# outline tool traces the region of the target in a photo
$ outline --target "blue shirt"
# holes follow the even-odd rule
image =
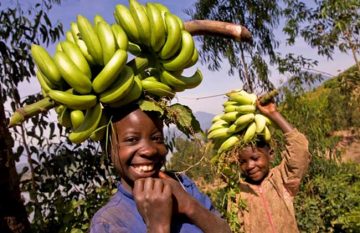
[[[135,201],[132,195],[124,189],[120,182],[119,184],[117,193],[110,199],[108,203],[95,213],[91,222],[90,233],[142,233],[146,233],[146,226],[140,214],[137,209]],[[200,192],[193,181],[188,177],[184,175],[178,175],[179,180],[187,192],[201,203],[204,207],[219,216],[219,213],[214,208],[209,197]],[[179,232],[186,233],[194,233],[203,232],[189,221],[186,216],[176,216],[172,219],[171,228],[171,233]]]

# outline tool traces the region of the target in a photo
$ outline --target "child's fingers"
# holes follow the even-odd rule
[[[144,188],[144,179],[140,179],[136,180],[134,184],[133,193],[135,194],[143,192]]]

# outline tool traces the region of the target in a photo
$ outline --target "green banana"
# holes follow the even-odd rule
[[[245,132],[243,138],[243,142],[246,143],[250,142],[254,137],[256,134],[256,123],[254,122],[252,122],[248,127]]]
[[[202,73],[198,68],[193,75],[189,77],[181,76],[183,75],[176,76],[169,72],[163,69],[161,73],[160,72],[160,77],[162,81],[166,83],[175,89],[189,89],[194,88],[200,84],[203,79]]]
[[[186,89],[189,89],[197,87],[202,81],[203,79],[203,77],[200,69],[197,69],[193,75],[188,77],[182,76],[180,76],[178,77],[186,83]]]
[[[235,125],[240,126],[244,124],[249,124],[249,123],[254,121],[255,115],[254,113],[249,113],[242,115],[237,118],[234,123]]]
[[[223,139],[227,138],[232,135],[228,133],[228,128],[226,127],[221,127],[223,128],[219,128],[212,131],[208,133],[207,138],[210,139],[215,140],[219,139]]]
[[[251,122],[247,122],[249,123],[246,123],[238,125],[235,123],[233,123],[233,124],[229,126],[228,133],[233,134],[237,133],[241,131],[246,128],[249,124]]]
[[[268,127],[266,125],[264,128],[264,138],[266,142],[269,142],[271,139],[271,133]]]
[[[147,81],[160,82],[162,81],[156,76],[148,76],[143,78],[140,80],[145,80],[146,78]],[[139,75],[138,75],[139,77],[141,76]]]
[[[222,120],[222,118],[224,114],[225,113],[219,113],[221,114],[217,114],[217,115],[213,117],[212,122],[213,123],[214,123],[219,120]]]
[[[62,48],[59,42],[57,45],[56,43],[55,52],[59,51],[63,52]]]
[[[113,103],[118,101],[126,96],[130,91],[134,83],[134,75],[133,71],[130,67],[126,66],[125,66],[118,76],[118,78],[112,86],[112,87],[100,94],[100,102],[107,104]]]
[[[224,108],[225,113],[226,112],[229,112],[236,111],[243,114],[250,113],[254,113],[256,111],[256,107],[255,105],[245,104],[243,105],[229,105]]]
[[[160,3],[155,2],[151,2],[151,4],[152,4],[160,11],[161,17],[163,21],[165,29],[166,32],[167,30],[167,28],[165,20],[165,13],[170,13],[170,10],[164,5]]]
[[[43,90],[45,94],[44,96],[46,96],[48,92],[54,88],[55,88],[55,87],[39,69],[36,72],[36,76],[38,80],[42,90]]]
[[[256,133],[261,133],[264,129],[266,125],[267,120],[266,120],[265,116],[264,116],[261,114],[255,114],[254,121],[255,119],[256,127]]]
[[[191,58],[187,64],[186,64],[185,68],[187,68],[191,67],[197,63],[199,56],[198,52],[196,48],[197,47],[195,47]]]
[[[211,124],[210,129],[209,127],[208,132],[210,132],[216,129],[223,127],[228,127],[229,125],[227,121],[220,119]]]
[[[186,90],[186,83],[182,80],[174,75],[168,71],[164,70],[163,69],[160,73],[160,78],[161,82],[162,82],[168,85],[173,88],[176,92],[183,91],[185,88]]]
[[[79,48],[73,43],[70,42],[65,40],[65,41],[60,42],[60,44],[64,53],[68,56],[71,61],[75,64],[80,71],[88,77],[88,79],[91,79],[92,76],[90,67],[86,59]]]
[[[184,30],[185,29],[183,20],[179,17],[176,15],[174,15],[175,17],[176,18],[181,30]]]
[[[195,44],[193,39],[190,33],[182,29],[181,34],[181,49],[180,51],[175,57],[165,61],[161,61],[162,65],[163,65],[164,69],[171,71],[183,70],[184,69],[191,58],[195,49]]]
[[[110,25],[105,21],[101,22],[98,22],[96,26],[96,32],[99,39],[102,50],[103,64],[106,65],[112,57],[114,54],[116,50],[116,44],[114,35]]]
[[[62,76],[68,84],[78,92],[82,94],[87,94],[91,92],[92,86],[89,77],[84,74],[71,60],[64,52],[59,52],[59,51],[55,53],[54,58],[55,63],[57,66]]]
[[[174,97],[175,94],[171,87],[159,81],[154,80],[153,77],[154,76],[152,76],[141,80],[141,83],[144,91],[153,95],[160,97],[170,97],[170,98]]]
[[[32,43],[31,48],[31,54],[37,66],[41,71],[53,84],[58,86],[62,83],[62,79],[61,74],[53,59],[47,51],[42,47],[38,45]]]
[[[233,105],[239,106],[238,103],[239,102],[228,100],[226,101],[222,104],[225,109],[226,106]]]
[[[168,59],[175,55],[177,53],[181,46],[182,32],[181,28],[173,14],[169,13],[165,13],[165,22],[167,31],[167,35],[165,43],[158,54],[161,59],[164,60]]]
[[[238,117],[240,114],[236,111],[232,111],[234,112],[230,112],[224,113],[222,117],[220,118],[230,123],[235,121]]]
[[[81,15],[77,15],[77,23],[80,34],[82,39],[85,43],[90,54],[98,65],[103,65],[103,54],[101,44],[96,32],[91,22],[85,17]]]
[[[73,22],[71,22],[71,32],[75,41],[75,43],[79,48],[86,59],[89,63],[89,64],[93,65],[95,64],[95,60],[94,59],[90,54],[87,47],[85,42],[82,39],[80,35],[80,31],[79,31],[77,23]]]
[[[86,110],[86,112],[83,123],[76,129],[71,132],[68,137],[71,142],[78,144],[84,141],[89,138],[91,134],[95,131],[98,126],[99,123],[102,116],[102,107],[100,103],[98,103],[93,107],[89,109]]]
[[[136,0],[129,0],[129,7],[131,15],[132,15],[138,29],[139,33],[139,38],[142,43],[143,44],[149,46],[150,42],[150,37],[151,33],[150,33],[153,28],[150,28],[150,24],[149,19],[147,15],[146,8]]]
[[[223,142],[218,150],[218,154],[220,154],[229,150],[235,146],[240,140],[238,136],[233,135],[228,138]]]
[[[84,110],[93,107],[97,102],[97,96],[93,95],[78,95],[63,91],[55,90],[49,90],[48,95],[52,100],[69,108],[72,109]]]
[[[112,31],[114,35],[118,50],[119,49],[121,49],[127,51],[128,47],[128,38],[125,31],[124,30],[119,24],[112,24],[111,27]]]
[[[94,79],[92,83],[93,90],[97,93],[101,93],[111,86],[118,77],[121,71],[122,71],[126,64],[127,58],[127,52],[123,50],[119,49],[115,52],[115,53],[111,59],[100,72]]]
[[[94,16],[94,24],[96,28],[98,26],[96,25],[100,22],[106,22],[106,21],[101,15],[97,14]]]
[[[70,114],[71,124],[73,129],[75,129],[79,127],[84,121],[84,116],[85,116],[82,110],[75,109],[70,112]]]
[[[124,30],[131,41],[136,43],[140,42],[139,37],[140,39],[140,34],[136,25],[136,23],[130,11],[125,5],[121,4],[117,4],[115,7],[114,16],[116,21]]]
[[[142,50],[140,46],[139,45],[132,42],[128,41],[128,50],[132,55],[137,56],[141,54]]]
[[[66,35],[66,40],[70,42],[75,44],[76,43],[71,31],[67,31],[65,35]]]
[[[146,3],[146,8],[149,20],[151,30],[150,35],[150,45],[152,49],[156,52],[157,52],[161,49],[164,44],[166,40],[166,31],[164,23],[164,20],[162,19],[161,12],[153,3]]]
[[[142,86],[140,78],[137,76],[135,76],[134,79],[134,83],[130,90],[128,94],[116,102],[114,103],[109,104],[110,107],[115,108],[121,107],[134,101],[135,101],[141,97],[142,93]]]
[[[63,112],[61,111],[65,111],[63,110],[67,107],[63,105],[58,105],[54,107],[54,109],[57,114],[61,114]]]
[[[252,94],[251,95],[245,91],[241,90],[242,91],[234,91],[226,94],[229,98],[229,100],[235,101],[242,105],[255,105],[256,99],[256,95]]]
[[[106,114],[102,114],[100,121],[96,130],[92,132],[89,138],[94,141],[101,141],[104,137],[106,133],[108,124],[108,120],[105,115]]]
[[[71,122],[70,113],[71,110],[66,107],[62,105],[61,105],[58,107],[62,106],[62,108],[59,108],[58,113],[57,119],[59,124],[64,127],[67,128],[71,128],[72,126]]]

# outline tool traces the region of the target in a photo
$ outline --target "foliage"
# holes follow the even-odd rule
[[[314,82],[310,79],[316,80],[320,77],[314,76],[309,76],[307,71],[304,74],[304,69],[308,69],[317,65],[317,61],[299,55],[291,54],[282,54],[277,51],[279,45],[279,41],[274,33],[284,16],[291,17],[283,13],[284,9],[284,4],[280,1],[260,1],[256,0],[234,1],[220,1],[198,0],[195,5],[195,10],[187,10],[187,13],[194,19],[210,19],[236,23],[244,26],[251,32],[253,39],[252,43],[237,42],[226,38],[203,37],[199,38],[201,45],[201,49],[200,53],[202,62],[206,63],[211,70],[220,70],[224,58],[230,63],[229,75],[239,74],[238,75],[243,84],[243,89],[252,92],[259,90],[270,90],[274,88],[273,83],[269,80],[270,72],[269,67],[272,66],[276,67],[280,73],[287,73],[298,76],[301,83],[304,81],[303,77],[307,77],[307,82]],[[295,29],[289,28],[290,32]]]
[[[360,198],[358,194],[360,190],[360,166],[357,164],[343,164],[339,165],[331,161],[325,160],[320,160],[315,163],[323,163],[322,166],[327,163],[327,166],[331,167],[330,173],[318,173],[304,185],[303,191],[297,196],[295,204],[297,217],[301,232],[359,232],[360,228],[359,222],[360,218],[359,212]]]
[[[36,184],[36,191],[31,188],[33,179],[23,179],[21,185],[22,189],[29,191],[30,200],[26,205],[28,212],[33,213],[32,232],[73,232],[76,228],[77,232],[85,232],[88,228],[93,215],[108,199],[112,194],[116,191],[113,172],[110,165],[110,160],[99,151],[95,144],[89,144],[82,147],[77,147],[73,148],[66,143],[61,143],[52,148],[53,152],[50,154],[44,151],[38,151],[34,147],[34,153],[38,153],[34,168],[35,177],[33,177]]]
[[[211,70],[217,70],[221,68],[222,59],[224,58],[228,60],[230,64],[229,74],[233,75],[237,73],[240,79],[244,84],[244,88],[252,92],[256,86],[267,88],[273,87],[267,78],[269,74],[268,65],[264,59],[264,55],[268,55],[273,62],[276,56],[275,50],[278,46],[278,43],[273,32],[279,21],[279,11],[276,1],[213,1],[199,0],[195,5],[195,11],[189,10],[186,12],[194,19],[210,19],[236,23],[244,26],[252,33],[253,39],[253,44],[239,43],[230,39],[223,38],[205,37],[199,38],[202,43],[201,48],[201,57]]]
[[[0,104],[4,107],[0,109],[8,110],[5,103],[9,103],[12,111],[21,106],[26,101],[21,101],[21,96],[18,89],[19,84],[23,82],[29,82],[31,77],[34,73],[34,64],[30,55],[30,45],[33,43],[43,43],[46,45],[57,40],[62,33],[62,28],[61,24],[57,24],[53,25],[49,19],[47,12],[51,8],[53,4],[59,4],[59,0],[41,0],[33,2],[33,7],[28,9],[22,9],[16,0],[17,5],[13,5],[9,1],[0,3],[0,100]],[[7,231],[16,229],[16,232],[27,231],[28,226],[27,218],[22,218],[23,214],[20,207],[10,205],[22,205],[22,202],[18,198],[17,192],[18,188],[18,178],[15,169],[14,161],[18,161],[20,155],[26,153],[30,156],[33,147],[27,144],[26,139],[25,128],[21,128],[13,134],[14,138],[22,139],[21,143],[15,142],[15,146],[19,145],[25,145],[25,149],[22,147],[14,148],[14,156],[10,153],[1,153],[0,157],[1,167],[15,172],[10,174],[2,169],[0,180],[5,181],[2,192],[1,207],[12,206],[11,211],[2,209],[1,222],[1,230],[5,229]],[[33,137],[37,137],[37,133],[41,134],[44,130],[40,125],[40,130],[31,132]],[[6,125],[5,112],[2,112],[0,121],[3,122],[2,127]],[[12,150],[12,148],[0,148],[2,152]],[[28,98],[29,101],[34,101],[37,97]],[[27,160],[32,163],[31,156]],[[14,143],[7,143],[9,147]],[[2,128],[0,132],[6,132]]]
[[[314,4],[310,4],[306,1],[296,0],[298,1],[286,0],[284,2],[286,6],[283,12],[286,19],[286,23],[283,31],[289,36],[287,40],[289,44],[294,44],[296,38],[300,36],[312,47],[318,49],[318,54],[331,58],[337,48],[342,52],[346,52],[351,51],[353,55],[356,65],[358,62],[357,56],[359,53],[360,37],[360,26],[359,15],[360,3],[356,0],[341,1],[335,0],[315,0]],[[360,72],[360,64],[358,68]]]

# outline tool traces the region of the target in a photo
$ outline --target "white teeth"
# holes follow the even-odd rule
[[[153,170],[154,169],[154,165],[133,165],[134,169],[138,172],[148,172]]]

